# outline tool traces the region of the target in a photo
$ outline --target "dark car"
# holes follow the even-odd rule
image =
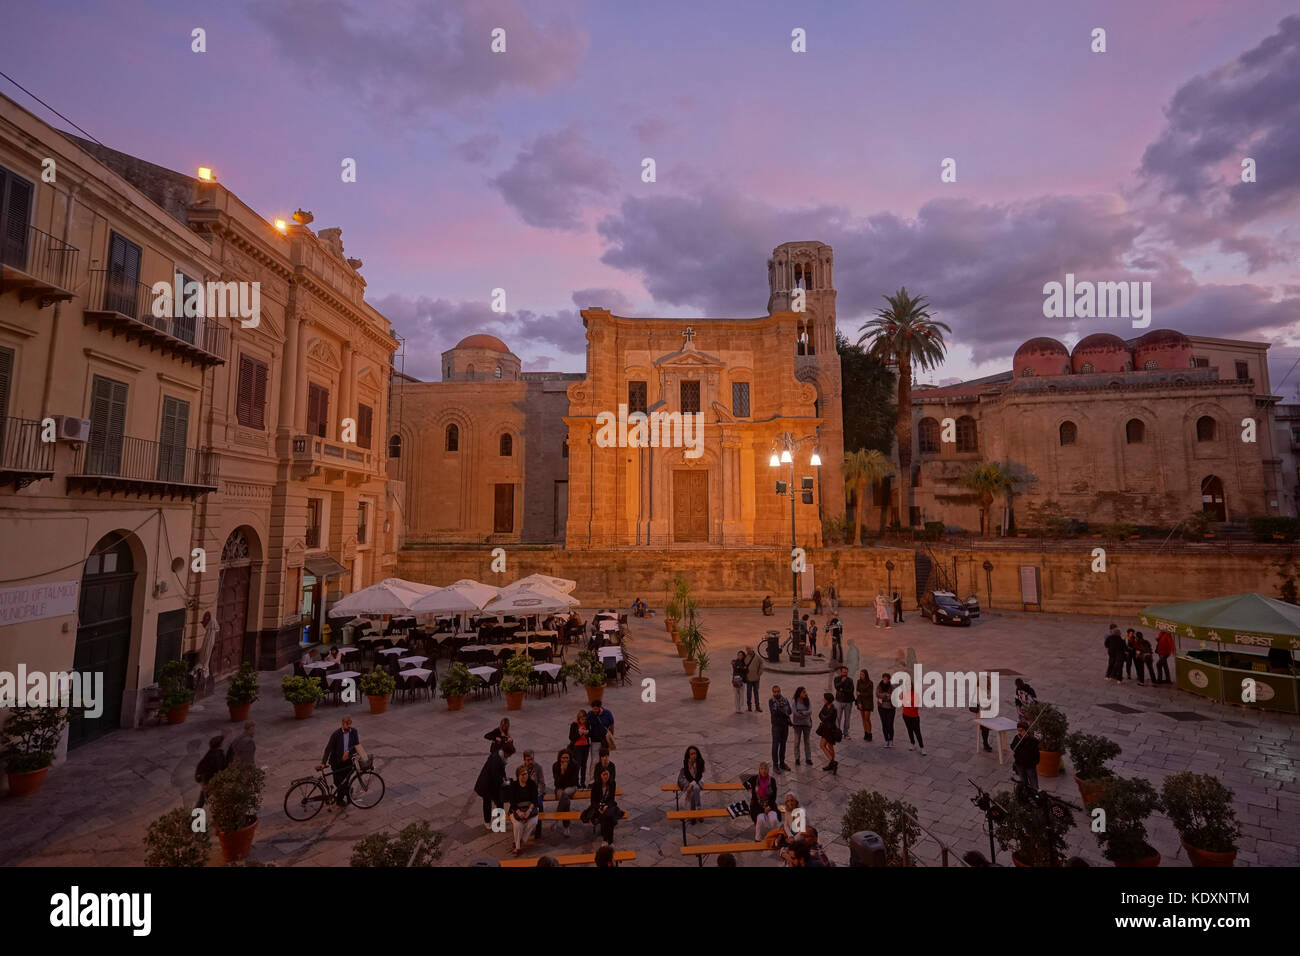
[[[964,602],[971,618],[976,618],[980,617],[980,605],[977,596],[972,594]]]
[[[934,623],[958,626],[970,626],[971,614],[965,604],[950,591],[926,591],[922,596],[920,604],[922,614]]]

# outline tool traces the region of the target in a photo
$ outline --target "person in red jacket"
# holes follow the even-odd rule
[[[922,756],[926,755],[920,724],[920,707],[921,699],[915,688],[910,688],[903,694],[901,713],[909,738],[909,749],[919,748],[919,752]]]
[[[1168,663],[1169,657],[1173,654],[1175,649],[1172,635],[1162,630],[1157,639],[1155,649],[1158,658],[1156,682],[1165,684],[1172,683]]]

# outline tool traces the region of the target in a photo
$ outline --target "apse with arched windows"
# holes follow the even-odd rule
[[[1071,421],[1066,421],[1061,423],[1059,430],[1059,443],[1062,447],[1075,445],[1077,441],[1078,433],[1077,425]]]
[[[1127,421],[1125,428],[1125,436],[1127,444],[1141,444],[1145,442],[1145,423],[1140,419],[1134,418]]]
[[[501,457],[509,457],[513,455],[513,441],[512,434],[505,433],[500,436],[499,447],[499,453]]]
[[[444,449],[447,452],[459,452],[459,440],[460,434],[458,425],[454,423],[447,425],[445,430]]]
[[[813,322],[809,319],[799,319],[797,326],[796,355],[807,356],[815,355],[816,351]]]
[[[1198,442],[1212,442],[1216,440],[1217,434],[1217,423],[1213,417],[1207,415],[1199,417],[1196,423],[1196,436]]]

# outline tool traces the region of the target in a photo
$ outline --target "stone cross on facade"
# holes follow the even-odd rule
[[[681,334],[684,339],[684,348],[688,349],[693,348],[693,339],[696,333],[692,326],[688,326]]]

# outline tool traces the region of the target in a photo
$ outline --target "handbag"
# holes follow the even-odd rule
[[[614,738],[612,732],[607,731],[605,744],[611,753],[616,749],[615,739]]]

